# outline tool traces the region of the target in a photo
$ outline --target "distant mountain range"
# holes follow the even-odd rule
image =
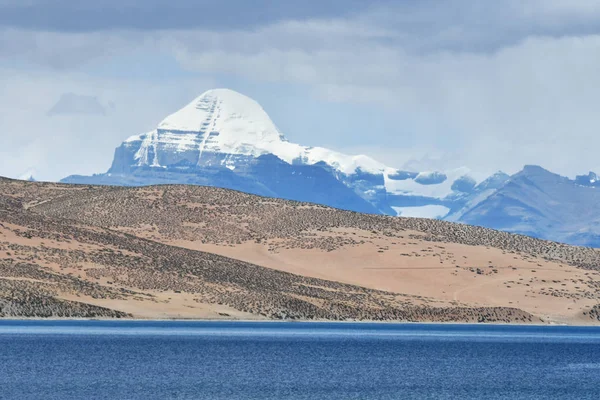
[[[61,181],[67,183],[131,186],[159,184],[186,184],[216,186],[265,196],[317,203],[358,212],[399,216],[435,218],[481,226],[573,244],[600,247],[600,185],[595,174],[583,175],[573,180],[557,175],[536,166],[527,166],[520,172],[512,176],[499,172],[479,183],[472,177],[467,167],[444,171],[405,171],[389,167],[366,156],[351,156],[320,147],[308,147],[289,142],[258,103],[243,95],[228,89],[214,89],[206,92],[161,122],[155,130],[128,138],[116,150],[111,168],[105,173],[88,176],[72,175]]]
[[[525,166],[523,170],[512,176],[501,186],[482,199],[473,199],[462,209],[446,217],[447,220],[482,226],[567,243],[595,247],[600,247],[600,186],[594,173],[578,176],[573,180],[550,172],[538,166]]]

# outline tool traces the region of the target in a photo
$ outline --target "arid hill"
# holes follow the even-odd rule
[[[431,220],[366,215],[309,204],[254,196],[229,190],[194,186],[159,186],[135,188],[65,185],[0,179],[0,316],[76,316],[87,317],[295,319],[587,323],[598,323],[600,296],[600,250],[570,246],[471,226]]]

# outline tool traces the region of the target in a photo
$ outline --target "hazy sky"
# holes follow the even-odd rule
[[[0,175],[16,177],[32,168],[37,179],[57,180],[69,174],[103,172],[110,166],[114,150],[125,137],[154,129],[159,121],[209,88],[230,87],[256,99],[290,140],[307,145],[327,146],[342,151],[367,154],[392,166],[430,169],[466,166],[483,175],[500,169],[513,173],[526,164],[538,164],[568,176],[600,169],[596,145],[600,120],[600,0],[374,0],[316,0],[294,1],[268,0],[94,0],[0,0]]]

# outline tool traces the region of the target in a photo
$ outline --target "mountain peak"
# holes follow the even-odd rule
[[[595,173],[591,171],[586,175],[577,175],[574,181],[578,184],[586,186],[600,186],[600,181],[596,173]]]
[[[148,133],[130,137],[124,142],[124,146],[134,149],[133,160],[135,166],[167,167],[178,163],[185,159],[186,164],[198,166],[219,165],[232,169],[240,158],[255,158],[265,154],[272,154],[289,164],[299,163],[311,165],[322,162],[345,174],[352,174],[358,171],[379,174],[389,168],[365,155],[347,155],[321,147],[309,147],[287,141],[258,102],[244,95],[229,89],[213,89],[205,92],[180,110],[170,115],[159,124],[158,129]],[[119,158],[116,170],[113,162],[112,171],[121,170]]]
[[[521,172],[524,173],[529,174],[552,173],[539,165],[525,165],[522,170]]]
[[[211,132],[215,131],[232,137],[229,139],[252,141],[252,139],[263,141],[279,141],[284,139],[278,129],[258,102],[238,92],[228,89],[213,89],[205,92],[181,109],[165,118],[158,126],[159,130],[182,132]]]

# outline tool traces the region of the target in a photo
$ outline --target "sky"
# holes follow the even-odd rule
[[[127,137],[153,130],[160,121],[208,89],[226,87],[248,95],[259,102],[291,142],[368,155],[393,167],[420,170],[448,169],[466,165],[478,178],[499,170],[514,174],[526,164],[536,164],[569,177],[593,171],[600,172],[600,160],[596,146],[600,121],[600,0],[309,0],[301,1],[259,0],[136,0],[0,0],[0,176],[18,177],[30,171],[39,180],[58,180],[68,175],[106,172],[116,147]]]

